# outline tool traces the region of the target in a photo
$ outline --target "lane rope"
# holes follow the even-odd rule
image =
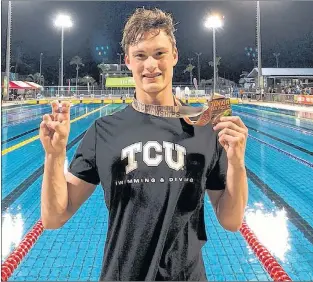
[[[274,281],[292,281],[288,274],[286,272],[283,268],[271,254],[267,249],[267,248],[263,246],[249,227],[245,221],[241,226],[240,231],[245,240],[259,260],[270,276]]]
[[[308,130],[303,129],[295,127],[295,126],[283,124],[281,122],[277,121],[278,122],[271,121],[265,118],[261,118],[254,115],[241,112],[242,111],[233,110],[233,113],[235,113],[242,116],[258,120],[277,125],[281,127],[289,128],[307,135],[312,135],[313,137],[313,130],[308,131]]]
[[[1,266],[1,281],[6,281],[10,278],[14,271],[22,261],[36,242],[43,232],[44,228],[40,219],[34,226],[31,231],[27,233],[27,234],[21,242],[17,247],[7,258]]]

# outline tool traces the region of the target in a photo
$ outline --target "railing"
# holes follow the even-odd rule
[[[76,95],[76,93],[61,92],[47,95],[47,93],[31,94],[25,96],[24,100],[28,100],[57,99],[67,99],[71,98],[72,99],[106,99],[117,98],[122,99],[131,98],[135,97],[133,92],[124,91],[98,90],[97,91],[89,92],[88,91],[84,92],[80,92],[80,95]],[[192,90],[190,94],[186,94],[182,91],[179,95],[175,95],[179,98],[185,99],[194,98],[202,98],[209,99],[212,97],[212,93],[200,92],[194,92]],[[227,98],[234,97],[239,97],[236,95],[227,94],[223,93]]]
[[[60,90],[51,92],[47,90],[40,93],[36,93],[34,92],[26,94],[24,98],[25,100],[58,99],[66,98],[77,99],[112,99],[116,98],[121,99],[132,98],[134,95],[134,88],[122,89],[107,89],[103,90],[83,87],[76,91]],[[313,105],[313,95],[286,94],[278,93],[264,93],[262,94],[254,92],[247,92],[239,93],[243,90],[237,91],[237,90],[230,93],[229,89],[225,89],[217,91],[217,92],[228,97],[242,98],[242,102],[251,101],[268,102],[290,104]],[[189,87],[189,94],[184,94],[184,89],[182,86],[179,98],[202,98],[209,99],[212,95],[211,89],[200,89],[196,90]],[[19,103],[22,103],[21,99],[19,97]],[[173,86],[173,90],[175,93],[175,89]]]
[[[264,93],[263,92],[262,97],[260,93],[250,92],[246,92],[239,96],[240,97],[241,97],[243,102],[248,101],[257,101],[264,102],[281,103],[285,104],[302,105],[309,105],[313,106],[313,95],[305,95],[293,94],[271,93]]]
[[[50,86],[48,87],[44,87],[40,94],[45,97],[62,97],[60,96],[68,97],[76,95],[77,97],[81,95],[110,95],[114,96],[127,95],[132,95],[134,92],[134,88],[110,88],[102,89],[97,86],[92,86],[88,87],[86,86],[70,87]],[[177,87],[180,87],[180,92],[184,92],[187,86],[191,95],[195,92],[203,92],[206,94],[212,94],[213,92],[212,87],[200,87],[196,90],[194,86],[187,85],[173,84],[173,92],[175,93]],[[216,92],[224,95],[229,94],[232,92],[230,87],[217,87]],[[31,95],[31,93],[28,94]]]

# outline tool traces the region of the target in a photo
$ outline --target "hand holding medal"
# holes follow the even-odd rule
[[[196,122],[192,122],[196,125],[204,125],[211,121],[214,130],[221,130],[218,134],[220,143],[226,151],[229,164],[235,167],[244,167],[244,160],[248,130],[242,121],[239,116],[231,116],[232,112],[230,104],[230,99],[226,99],[223,97],[219,97],[221,98],[214,99],[209,102],[209,107],[199,118]],[[189,118],[187,117],[184,118],[187,123],[192,124]]]
[[[228,163],[235,167],[244,167],[244,160],[248,130],[242,121],[239,116],[223,116],[217,124],[212,128],[215,130],[221,130],[218,134],[220,144],[223,146],[227,153]]]
[[[231,116],[232,112],[230,103],[230,99],[225,98],[222,96],[218,95],[218,98],[214,98],[202,107],[196,107],[184,105],[176,98],[175,99],[176,106],[145,105],[134,98],[132,105],[134,109],[140,112],[151,114],[157,116],[177,118],[183,118],[188,124],[198,126],[204,126],[209,123],[212,123],[214,130],[221,130],[218,134],[220,143],[226,151],[229,164],[230,164],[236,167],[244,166],[244,160],[247,136],[248,136],[248,130],[247,128],[238,116]]]

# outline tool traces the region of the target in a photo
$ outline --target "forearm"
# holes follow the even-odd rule
[[[247,204],[248,196],[248,185],[247,180],[246,171],[245,167],[234,167],[228,164],[226,183],[226,188],[224,192],[218,202],[217,207],[217,216],[222,226],[227,229],[231,231],[237,231],[241,226],[244,215],[245,208]]]
[[[64,166],[66,155],[66,153],[64,153],[59,156],[46,155],[44,167],[44,171],[42,188],[41,199],[41,214],[43,223],[48,226],[52,228],[57,228],[60,224],[64,224],[65,218],[67,213],[68,201],[68,195],[67,182],[64,173]]]

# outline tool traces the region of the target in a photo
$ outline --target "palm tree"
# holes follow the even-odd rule
[[[104,82],[104,78],[103,80],[104,75],[108,73],[108,72],[111,68],[112,67],[108,64],[101,63],[100,65],[99,63],[97,67],[100,69],[101,78],[101,82],[102,88],[103,90]]]
[[[189,72],[190,76],[190,85],[192,85],[192,72],[195,66],[191,65],[193,64],[188,64],[185,70],[184,69],[184,73]]]
[[[81,80],[82,84],[86,84],[88,88],[88,93],[90,89],[89,87],[95,85],[96,83],[95,79],[92,77],[88,75],[86,76],[84,76]]]
[[[77,92],[78,76],[78,72],[81,66],[85,66],[84,65],[82,62],[82,58],[78,56],[75,56],[71,59],[70,64],[71,65],[76,65],[76,92]]]
[[[96,81],[95,80],[93,77],[86,75],[88,76],[84,76],[82,79],[82,83],[84,84],[87,84],[94,85]]]
[[[74,85],[76,82],[76,78],[72,78],[70,79],[66,79],[66,83],[68,84],[71,83],[69,84]],[[77,82],[77,84],[80,84],[82,82],[82,78],[78,77]]]
[[[34,82],[34,75],[33,74],[29,74],[26,78],[25,80],[30,82]]]
[[[76,80],[76,78],[72,78],[70,79],[66,79],[67,84],[69,83],[72,84],[70,85],[75,84]],[[80,82],[80,78],[78,78],[77,80],[78,84]]]
[[[38,83],[36,84],[40,84],[40,82],[44,83],[44,77],[42,74],[40,79],[40,73],[37,73],[33,74],[29,74],[26,79],[26,81]]]

